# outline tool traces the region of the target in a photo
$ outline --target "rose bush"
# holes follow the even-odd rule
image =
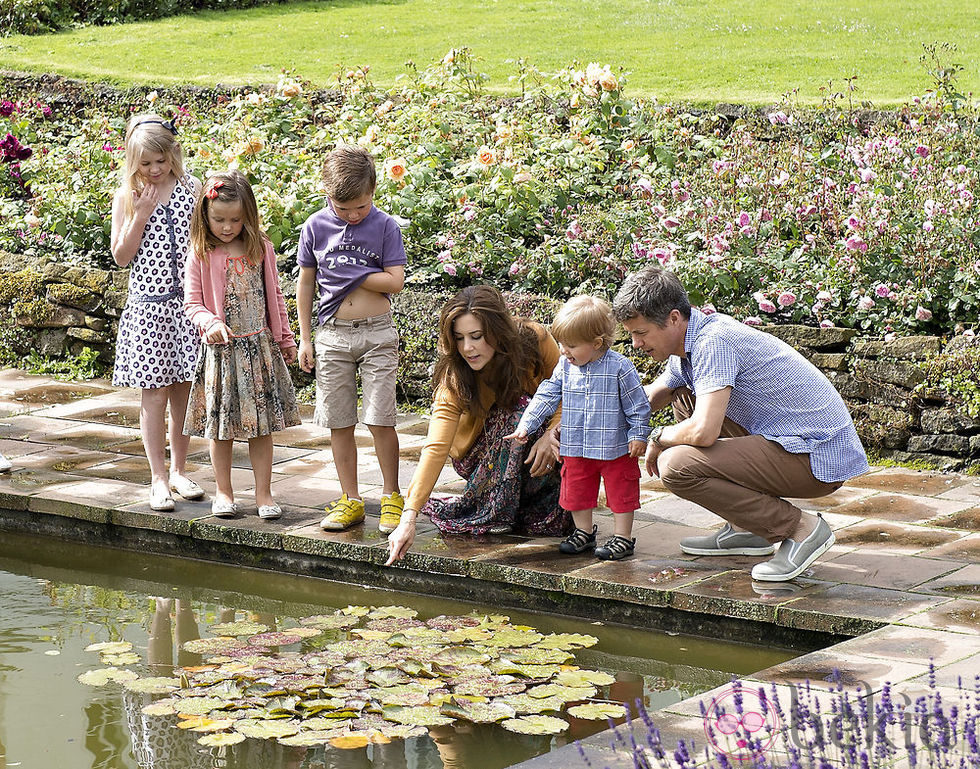
[[[570,68],[550,78],[519,62],[520,98],[490,97],[468,51],[459,48],[425,70],[411,68],[395,89],[375,87],[367,67],[338,73],[335,91],[318,93],[285,72],[275,88],[237,92],[206,106],[152,93],[130,109],[152,109],[174,117],[191,171],[200,176],[232,166],[244,172],[255,185],[265,226],[288,270],[294,267],[299,227],[324,201],[318,170],[327,149],[342,141],[369,148],[378,161],[377,205],[405,220],[410,282],[447,290],[476,281],[561,298],[583,290],[612,295],[627,272],[654,261],[678,272],[695,301],[753,323],[778,322],[851,326],[867,334],[946,333],[975,326],[980,294],[980,229],[974,197],[978,193],[977,110],[948,88],[937,87],[899,111],[872,119],[831,95],[820,109],[800,110],[790,98],[773,110],[734,119],[626,97],[624,73],[596,64]],[[22,150],[18,182],[2,181],[0,248],[108,266],[108,213],[118,173],[126,114],[99,107],[82,114],[48,115],[35,98],[6,101],[0,112],[0,138],[11,135]]]

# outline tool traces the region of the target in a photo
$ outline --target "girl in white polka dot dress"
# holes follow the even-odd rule
[[[119,324],[113,379],[115,385],[141,388],[140,429],[151,472],[150,508],[162,511],[174,509],[172,489],[188,500],[203,497],[204,491],[184,474],[189,439],[182,430],[190,387],[198,355],[199,337],[183,310],[183,279],[189,241],[190,220],[197,195],[198,181],[185,172],[182,151],[174,124],[153,113],[132,116],[127,127],[125,146],[126,156],[120,185],[113,199],[111,247],[113,258],[120,267],[130,266],[129,294]],[[167,405],[171,410],[169,430],[171,461],[169,474],[166,465]]]

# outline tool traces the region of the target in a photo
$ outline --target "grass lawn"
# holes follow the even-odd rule
[[[627,92],[698,103],[731,102],[762,104],[777,102],[782,94],[796,87],[803,102],[819,103],[821,86],[857,75],[856,99],[884,106],[899,103],[932,85],[919,62],[923,43],[948,42],[958,46],[954,61],[967,65],[959,80],[962,90],[980,92],[980,7],[975,0],[661,0],[331,0],[226,12],[212,12],[115,27],[91,27],[48,36],[0,38],[0,68],[49,72],[126,84],[258,84],[274,82],[283,67],[326,87],[337,68],[369,64],[376,82],[391,85],[410,59],[423,68],[453,47],[469,46],[490,78],[490,91],[515,92],[513,60],[522,57],[549,74],[575,61],[609,63],[630,73]]]

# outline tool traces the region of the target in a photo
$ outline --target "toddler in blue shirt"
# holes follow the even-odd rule
[[[601,560],[618,560],[634,554],[635,540],[631,534],[634,513],[639,506],[639,458],[645,454],[651,409],[634,365],[621,354],[610,349],[616,324],[609,304],[600,298],[582,295],[571,299],[560,309],[551,327],[563,355],[550,378],[541,383],[510,438],[523,442],[561,406],[560,453],[562,457],[560,505],[571,512],[577,529],[558,546],[562,553],[577,554],[592,549]],[[604,484],[608,505],[614,514],[614,535],[602,546],[596,547],[597,526],[593,525],[593,508],[597,505],[600,477]]]

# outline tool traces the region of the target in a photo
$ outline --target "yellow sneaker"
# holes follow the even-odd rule
[[[327,514],[320,523],[320,527],[325,530],[333,530],[337,531],[344,530],[363,521],[365,516],[363,500],[352,500],[344,493],[340,499],[332,503],[325,508]]]
[[[383,533],[388,534],[395,530],[399,524],[402,511],[403,511],[405,502],[403,496],[398,492],[394,492],[381,498],[381,515],[378,528]]]

